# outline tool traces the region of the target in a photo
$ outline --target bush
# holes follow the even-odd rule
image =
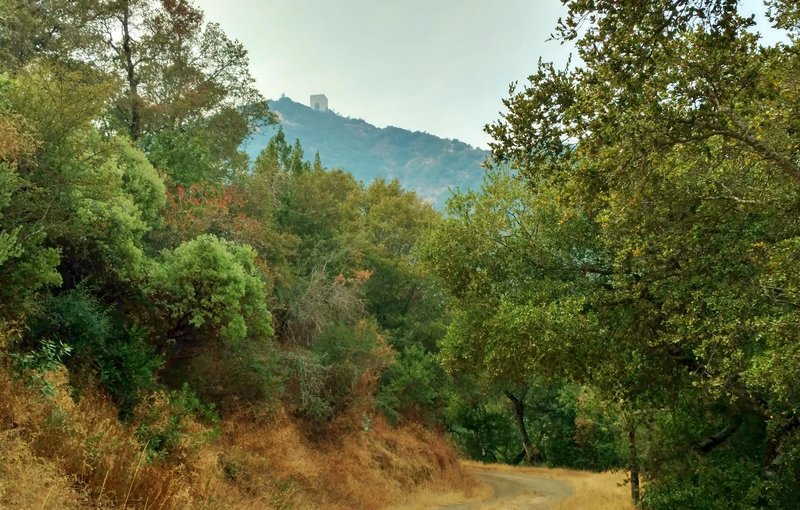
[[[309,351],[298,350],[285,355],[290,374],[287,385],[289,397],[299,414],[317,424],[322,424],[330,420],[347,407],[359,400],[372,401],[380,374],[391,359],[391,349],[385,345],[374,324],[365,321],[353,326],[335,324],[327,327],[316,336]]]
[[[501,407],[482,404],[471,405],[455,397],[450,403],[448,432],[459,450],[470,458],[484,462],[491,462],[510,463],[521,449],[519,436],[506,410]]]
[[[181,244],[173,250],[163,250],[161,262],[152,266],[145,292],[153,302],[161,316],[164,332],[173,340],[182,339],[197,331],[206,331],[232,345],[248,340],[267,341],[273,337],[272,317],[266,306],[265,295],[265,284],[255,263],[256,254],[250,246],[230,242],[212,235],[206,234]]]
[[[37,346],[18,356],[19,360],[25,359],[28,364],[39,358],[38,364],[45,363],[48,356],[56,362],[64,361],[70,371],[73,379],[82,375],[91,374],[119,405],[123,415],[129,414],[142,396],[155,388],[154,372],[163,362],[147,343],[145,330],[136,325],[127,328],[114,318],[110,310],[104,306],[82,285],[64,294],[50,297],[44,302],[42,313],[30,321],[31,337],[35,339],[43,338],[48,340],[31,340],[27,343]]]
[[[653,426],[659,433],[660,442],[649,443],[646,467],[650,475],[643,496],[643,508],[655,510],[678,508],[700,508],[714,510],[777,509],[798,508],[798,495],[800,491],[800,445],[796,436],[787,438],[781,445],[780,455],[772,465],[765,465],[765,461],[774,446],[769,439],[768,432],[759,415],[743,415],[739,424],[733,427],[731,435],[708,451],[701,452],[697,446],[699,438],[707,438],[710,431],[719,430],[700,422],[701,418],[695,415],[688,419],[683,416],[664,416],[654,420]],[[726,423],[731,418],[724,416],[722,423]]]
[[[135,421],[139,424],[135,434],[138,440],[143,443],[151,459],[182,459],[194,453],[205,443],[219,435],[219,417],[213,405],[204,404],[190,389],[185,383],[180,389],[166,392],[156,392],[136,410]]]
[[[290,404],[298,414],[317,423],[323,423],[331,419],[335,413],[329,402],[324,398],[323,390],[326,368],[319,356],[306,350],[299,349],[283,353],[282,361],[289,374],[286,386],[286,392]]]
[[[72,352],[71,347],[60,341],[56,342],[48,339],[42,339],[39,343],[39,348],[26,352],[11,353],[12,365],[17,372],[25,377],[30,385],[39,387],[45,395],[51,395],[54,389],[45,376],[47,372],[54,371],[62,367],[62,360]]]
[[[382,373],[380,390],[378,397],[379,406],[384,413],[392,422],[396,423],[402,415],[418,418],[428,421],[433,421],[440,413],[444,397],[443,393],[446,383],[444,374],[432,355],[419,345],[412,345],[402,352],[395,363],[391,365]]]
[[[540,453],[542,463],[549,466],[600,471],[624,466],[626,449],[619,426],[587,389],[571,384],[533,382],[531,386],[526,423],[532,441]]]
[[[256,407],[261,411],[271,412],[283,394],[284,375],[279,363],[279,357],[272,342],[247,342],[237,346],[221,345],[214,339],[203,339],[202,344],[195,347],[193,355],[184,360],[176,362],[168,369],[161,372],[161,381],[169,386],[179,388],[185,381],[201,399],[207,402],[212,402],[224,413],[238,409],[241,404],[245,404],[251,408]]]

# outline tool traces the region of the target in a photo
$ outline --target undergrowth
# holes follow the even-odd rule
[[[153,509],[213,509],[282,508],[378,509],[423,487],[457,490],[470,485],[451,448],[437,432],[412,424],[392,428],[382,417],[356,408],[334,419],[324,433],[309,430],[289,413],[279,410],[268,416],[255,416],[244,408],[219,421],[214,411],[204,407],[185,389],[175,392],[154,392],[140,404],[128,421],[119,421],[119,411],[107,395],[98,390],[83,390],[78,399],[68,382],[67,370],[62,367],[43,374],[41,380],[20,377],[4,362],[0,371],[0,508],[105,509],[130,508]]]

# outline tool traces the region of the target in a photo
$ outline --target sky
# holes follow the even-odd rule
[[[559,17],[567,12],[559,0],[196,0],[210,22],[218,22],[229,36],[242,42],[249,51],[252,72],[263,95],[274,100],[283,94],[306,105],[311,94],[326,94],[330,108],[345,116],[361,118],[380,127],[391,125],[459,140],[485,149],[490,138],[483,131],[484,125],[498,119],[511,81],[523,82],[534,72],[539,58],[564,66],[573,48],[550,39]],[[763,11],[760,0],[743,0],[744,12]],[[758,28],[769,38],[774,38],[761,15]]]
[[[205,11],[207,20],[218,22],[229,36],[242,42],[249,51],[251,69],[260,90],[267,98],[276,99],[283,94],[306,105],[311,94],[326,94],[330,108],[342,115],[361,118],[380,127],[391,125],[463,141],[486,149],[489,138],[483,131],[483,125],[497,120],[511,81],[524,81],[535,69],[539,57],[565,64],[570,50],[555,41],[548,41],[558,18],[566,12],[558,0],[229,0],[197,0],[197,4]]]

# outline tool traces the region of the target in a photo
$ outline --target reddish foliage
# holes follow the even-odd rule
[[[178,185],[168,191],[167,204],[164,215],[164,227],[159,234],[160,240],[165,247],[172,247],[208,232],[229,240],[252,245],[258,255],[257,264],[266,274],[268,265],[264,255],[270,252],[269,242],[272,237],[269,227],[260,219],[245,214],[246,198],[240,190],[232,186],[216,186],[206,183],[198,183],[188,186]]]

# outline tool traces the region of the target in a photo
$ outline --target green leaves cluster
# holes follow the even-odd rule
[[[396,420],[421,418],[436,422],[443,404],[444,374],[434,361],[437,340],[444,332],[445,299],[437,282],[417,262],[416,243],[440,218],[430,205],[395,182],[378,181],[366,187],[346,171],[305,163],[301,142],[288,143],[280,131],[253,164],[239,148],[259,127],[274,121],[249,72],[247,52],[189,1],[157,2],[153,0],[34,2],[12,0],[0,3],[0,244],[0,331],[13,340],[2,346],[28,375],[66,367],[76,398],[98,386],[116,402],[121,418],[132,424],[151,461],[180,462],[216,432],[217,415],[244,408],[260,415],[282,405],[319,432],[338,420],[367,424],[380,409]]]
[[[764,47],[734,1],[683,1],[615,2],[579,0],[567,3],[569,14],[559,25],[559,36],[575,42],[583,67],[561,70],[542,63],[525,86],[511,86],[507,114],[490,126],[494,165],[481,194],[467,194],[450,201],[450,216],[429,243],[429,260],[458,300],[459,311],[444,344],[444,361],[454,371],[482,365],[484,378],[496,384],[520,384],[529,373],[572,380],[593,387],[609,404],[619,405],[630,448],[629,468],[649,476],[642,503],[654,508],[695,507],[714,500],[723,506],[746,500],[746,506],[784,508],[798,492],[795,448],[800,421],[795,392],[797,315],[794,299],[798,156],[797,133],[796,39]],[[793,30],[797,13],[788,3],[771,2],[772,15],[780,27]],[[732,466],[731,479],[722,484],[721,473]]]
[[[187,328],[198,329],[208,326],[224,340],[233,344],[247,340],[266,341],[272,337],[271,315],[266,308],[265,286],[255,267],[255,251],[248,246],[232,243],[208,234],[182,244],[173,250],[166,250],[162,255],[162,260],[154,264],[144,289],[163,320],[169,325],[168,334],[172,340],[188,333]]]

